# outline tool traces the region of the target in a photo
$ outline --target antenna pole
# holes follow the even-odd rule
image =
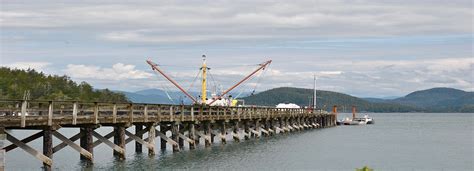
[[[314,83],[313,88],[314,92],[313,99],[313,112],[315,112],[317,107],[317,98],[316,83],[316,74],[314,74]]]
[[[162,70],[158,68],[158,65],[154,63],[150,60],[145,61],[151,66],[153,70],[158,72],[162,75],[174,85],[187,96],[195,103],[198,103],[196,99],[193,97],[187,92],[176,82],[171,78],[165,74]]]

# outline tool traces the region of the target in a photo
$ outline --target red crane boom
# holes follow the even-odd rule
[[[252,76],[259,71],[263,69],[273,61],[271,60],[265,62],[259,65],[261,66],[250,74],[245,77],[240,81],[236,84],[225,91],[215,99],[214,99],[207,105],[210,105],[216,101],[221,98],[229,92],[238,86],[242,83],[249,79]]]

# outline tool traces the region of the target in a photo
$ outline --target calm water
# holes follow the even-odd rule
[[[341,126],[333,128],[307,131],[288,135],[283,135],[238,143],[229,142],[224,146],[217,143],[211,148],[200,147],[196,150],[187,150],[174,154],[170,151],[158,152],[154,159],[147,156],[145,146],[143,154],[134,154],[134,143],[128,143],[127,148],[127,160],[120,161],[113,159],[111,149],[102,144],[95,149],[93,169],[85,166],[79,161],[79,154],[68,147],[59,152],[54,154],[54,168],[58,170],[79,170],[83,169],[106,170],[194,169],[201,170],[333,170],[350,170],[367,165],[377,170],[474,170],[474,131],[473,127],[474,119],[474,114],[438,114],[412,113],[408,114],[388,113],[386,114],[370,114],[375,118],[376,124],[363,126]],[[43,164],[19,148],[7,153],[7,170],[40,170]],[[20,138],[26,136],[27,132],[16,131],[12,132]],[[62,132],[69,136],[79,131],[63,129]],[[29,143],[40,149],[42,139]],[[100,129],[103,135],[111,129]],[[60,143],[56,139],[55,144]]]

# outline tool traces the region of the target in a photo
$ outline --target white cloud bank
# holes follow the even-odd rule
[[[127,65],[120,63],[116,63],[110,68],[103,68],[98,66],[86,65],[81,65],[69,64],[65,70],[64,69],[65,74],[71,77],[76,79],[89,80],[109,80],[120,81],[134,79],[140,79],[151,78],[152,74],[144,71],[136,70],[134,65]]]
[[[217,57],[213,61],[217,63],[252,63],[256,56],[269,56],[275,60],[260,86],[260,90],[282,86],[312,87],[312,74],[318,74],[318,88],[364,96],[386,96],[399,95],[420,89],[442,86],[473,90],[473,60],[472,41],[474,13],[471,0],[449,1],[358,0],[354,1],[343,0],[257,1],[149,1],[142,2],[116,1],[112,3],[100,3],[90,0],[65,2],[52,0],[36,1],[6,0],[1,3],[2,9],[0,13],[1,40],[0,61],[5,61],[3,65],[25,69],[29,67],[41,70],[49,70],[58,75],[66,74],[78,81],[87,81],[99,88],[107,88],[125,90],[137,90],[145,88],[160,88],[158,82],[164,84],[161,76],[155,76],[143,62],[143,58],[161,56],[161,62],[171,64],[188,64],[202,53]],[[226,87],[242,78],[249,70],[235,68],[213,69],[216,79]],[[195,75],[195,71],[179,71],[166,70],[184,86],[189,85]],[[82,65],[83,60],[95,61],[94,65]],[[23,61],[46,61],[42,62],[27,62]]]
[[[318,69],[311,71],[296,71],[270,66],[260,78],[255,77],[234,91],[240,92],[244,88],[248,93],[256,86],[258,91],[284,86],[311,88],[313,84],[313,75],[317,75],[318,89],[342,92],[358,96],[400,96],[416,90],[438,87],[452,87],[474,92],[474,58],[446,58],[433,60],[406,60],[390,61],[386,60],[370,61],[344,62],[329,61],[338,65],[315,64],[309,63],[310,67]],[[109,67],[102,67],[93,65],[69,64],[59,73],[52,73],[60,75],[66,74],[76,81],[86,81],[98,88],[108,88],[118,90],[138,90],[150,88],[165,88],[173,90],[178,90],[159,74],[153,74],[151,70],[141,70],[132,65],[126,65],[119,62]],[[216,85],[225,89],[236,83],[255,68],[246,66],[247,67],[229,67],[212,69],[212,75],[209,79],[210,88]],[[196,82],[195,77],[198,70],[192,69],[177,71],[164,67],[165,72],[178,82],[182,86],[188,89],[189,85],[194,85],[191,91],[199,91],[199,81]],[[25,62],[5,65],[22,69],[33,68],[40,71],[53,69],[45,62]]]
[[[384,36],[421,34],[464,34],[472,32],[472,2],[466,1],[460,1],[456,3],[447,2],[388,1],[384,2],[367,0],[359,1],[328,0],[312,1],[246,1],[242,2],[226,1],[152,1],[145,3],[120,1],[107,4],[99,4],[88,1],[69,3],[44,2],[36,4],[17,2],[3,3],[0,24],[4,28],[79,29],[93,29],[98,37],[108,41],[157,43],[180,43],[210,41],[222,41],[276,39],[294,39],[312,37],[339,37]]]
[[[21,69],[25,70],[28,69],[34,69],[39,71],[43,71],[52,63],[46,62],[14,62],[16,63],[2,64],[2,65],[10,68]]]

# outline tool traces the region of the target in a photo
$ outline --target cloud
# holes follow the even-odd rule
[[[78,29],[82,28],[93,29],[98,38],[110,41],[142,42],[146,43],[195,42],[211,40],[216,41],[233,41],[243,39],[249,40],[274,39],[294,39],[311,37],[344,36],[360,37],[365,36],[372,36],[410,35],[420,33],[430,33],[447,34],[468,33],[472,31],[471,20],[473,16],[472,9],[466,6],[440,2],[434,3],[429,2],[379,3],[379,1],[298,1],[244,2],[223,1],[215,2],[199,1],[192,3],[185,1],[160,1],[144,3],[133,3],[119,2],[112,4],[98,4],[89,2],[65,4],[49,3],[32,5],[28,3],[5,3],[0,14],[1,18],[0,23],[4,28]]]
[[[98,66],[84,65],[79,65],[71,64],[67,65],[67,67],[64,71],[66,74],[74,79],[81,79],[85,80],[89,79],[94,80],[111,80],[118,81],[138,79],[142,79],[151,78],[152,74],[144,71],[136,70],[134,65],[127,65],[120,63],[116,63],[110,68],[103,68]]]
[[[111,3],[100,3],[88,0],[65,3],[55,1],[27,2],[19,1],[3,1],[0,13],[1,61],[9,66],[47,70],[60,75],[66,74],[78,81],[87,81],[99,88],[107,88],[125,90],[137,90],[148,88],[173,87],[159,75],[154,75],[144,61],[146,57],[159,58],[160,64],[191,65],[193,69],[169,68],[163,66],[166,72],[186,87],[194,80],[202,53],[208,55],[215,81],[225,88],[241,79],[255,68],[249,67],[217,67],[222,64],[255,64],[269,57],[274,61],[259,84],[255,78],[247,84],[251,87],[257,85],[262,90],[280,86],[312,87],[313,74],[318,75],[318,88],[365,96],[386,96],[399,95],[420,89],[442,86],[473,90],[473,55],[472,47],[473,19],[472,1],[405,1],[391,0],[387,1],[369,0],[347,1],[343,0],[259,1],[142,1],[138,2],[118,1]],[[45,61],[33,63],[23,61]]]
[[[38,71],[44,71],[44,69],[50,65],[51,65],[51,63],[45,62],[17,62],[13,63],[2,65],[10,68],[23,69],[34,69]]]

